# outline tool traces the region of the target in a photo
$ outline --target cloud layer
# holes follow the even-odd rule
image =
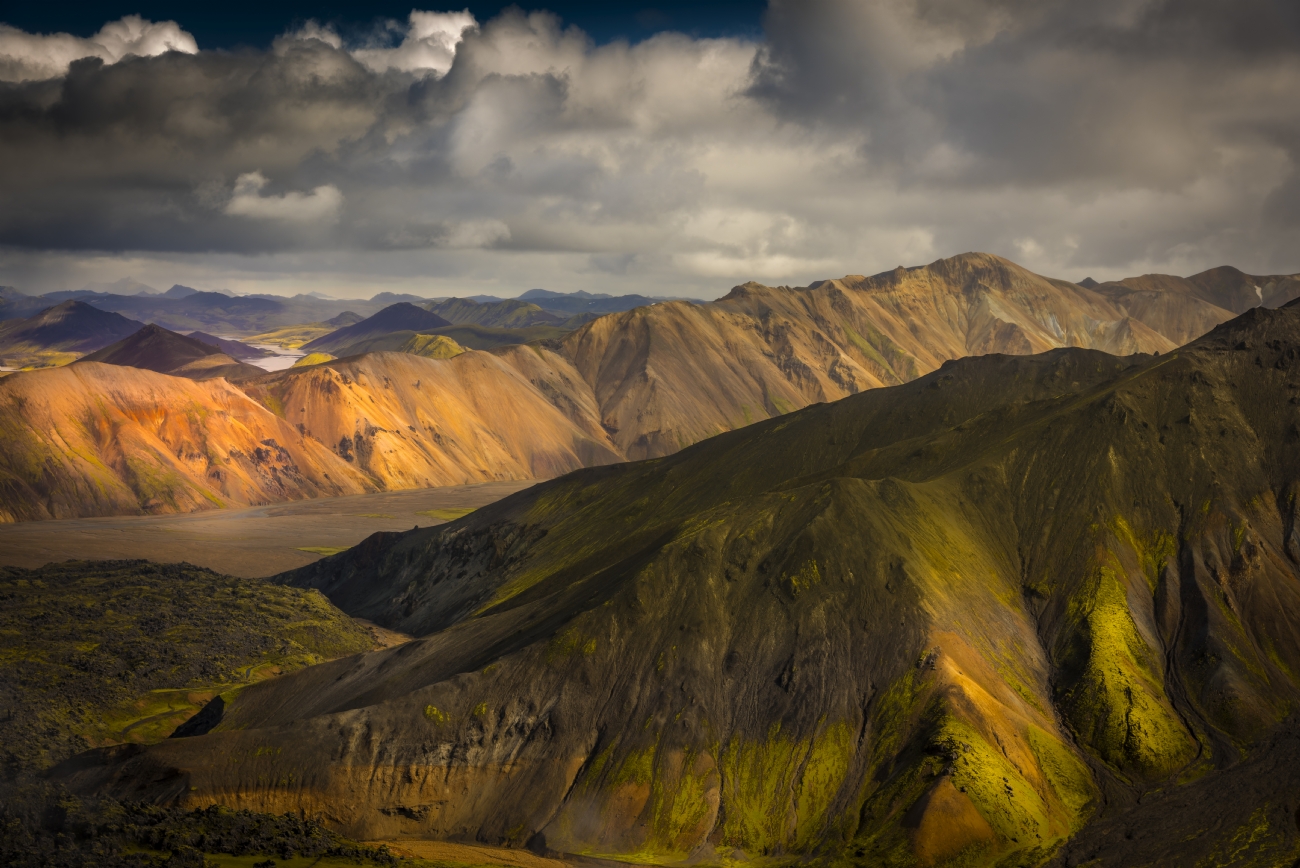
[[[203,52],[177,23],[122,19],[89,39],[0,32],[0,283],[76,281],[86,267],[189,270],[239,283],[242,271],[309,289],[326,272],[386,286],[515,290],[538,286],[714,295],[743,279],[793,283],[920,262],[974,248],[1001,253],[1047,273],[1073,278],[1162,270],[1187,272],[1226,262],[1257,272],[1300,270],[1300,10],[1283,0],[1104,0],[1086,5],[1058,0],[771,0],[764,41],[700,40],[668,32],[636,45],[597,45],[548,14],[511,11],[480,25],[466,12],[417,12],[358,46],[313,23],[285,36],[266,52]]]

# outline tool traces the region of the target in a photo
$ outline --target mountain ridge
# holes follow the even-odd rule
[[[1251,310],[1170,354],[1120,358],[1082,347],[957,359],[912,382],[817,405],[700,442],[671,456],[579,471],[525,490],[442,527],[377,536],[281,579],[324,592],[345,612],[422,636],[398,649],[341,660],[246,689],[204,735],[133,751],[100,751],[59,773],[76,790],[196,806],[222,802],[259,810],[316,812],[349,834],[463,839],[658,862],[805,855],[882,865],[1041,864],[1051,858],[1130,866],[1134,852],[1177,852],[1182,865],[1230,852],[1293,862],[1300,849],[1295,826],[1252,819],[1256,807],[1286,819],[1292,806],[1194,802],[1180,795],[1221,785],[1239,791],[1244,767],[1262,792],[1287,793],[1300,761],[1279,725],[1300,699],[1300,461],[1293,447],[1299,428],[1300,306]],[[1116,830],[1160,793],[1181,807],[1137,843]]]
[[[299,372],[250,376],[246,388],[272,414],[289,418],[308,436],[367,476],[371,486],[449,484],[494,478],[470,454],[421,441],[440,405],[430,383],[452,389],[445,406],[479,421],[485,418],[466,404],[456,383],[473,382],[478,389],[509,395],[539,416],[539,439],[555,445],[562,429],[569,443],[559,464],[509,459],[510,474],[574,469],[569,460],[597,462],[664,456],[706,438],[811,405],[918,378],[952,358],[987,352],[1024,353],[1074,344],[1120,353],[1170,353],[1174,342],[1157,329],[1179,334],[1232,316],[1181,290],[1114,290],[1121,298],[1037,275],[996,256],[971,254],[872,277],[849,276],[796,289],[743,284],[715,303],[666,302],[600,317],[562,336],[490,349],[490,364],[471,351],[423,368],[369,356],[321,365],[312,400],[282,403],[282,395],[298,395]],[[431,341],[404,330],[341,348],[345,352],[415,349]],[[491,343],[494,330],[473,326],[446,326],[434,331],[463,345]],[[527,425],[508,421],[510,453],[526,454]],[[30,464],[27,452],[0,457],[0,476]],[[0,400],[0,418],[19,431],[28,425]],[[488,442],[494,432],[460,429],[461,442]],[[378,374],[392,367],[405,378],[391,389]],[[0,398],[19,387],[13,374],[0,382]],[[354,449],[359,437],[362,443],[385,442],[384,452]],[[141,455],[140,460],[169,468],[171,457]],[[155,412],[165,419],[168,399],[159,393]],[[23,516],[46,517],[50,512],[34,504]],[[112,442],[94,446],[96,454],[113,455]],[[438,455],[436,474],[414,469],[429,467],[430,455]],[[355,388],[358,375],[373,385],[369,391]],[[44,433],[34,431],[26,443],[44,442]],[[76,503],[62,491],[58,502]]]

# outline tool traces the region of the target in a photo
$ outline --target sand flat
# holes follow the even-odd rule
[[[184,561],[240,577],[264,577],[311,563],[325,554],[302,548],[333,549],[352,546],[376,531],[400,531],[446,523],[421,511],[478,508],[531,485],[532,481],[510,481],[286,502],[237,510],[217,510],[177,515],[104,517],[0,524],[0,566],[36,567],[52,561],[72,559],[110,559],[143,558],[161,562]]]

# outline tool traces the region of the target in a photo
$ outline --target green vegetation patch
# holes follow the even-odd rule
[[[1110,564],[1097,567],[1088,587],[1071,601],[1068,616],[1080,626],[1080,634],[1066,659],[1067,668],[1078,674],[1063,695],[1063,707],[1068,720],[1089,747],[1114,768],[1151,778],[1168,776],[1194,758],[1196,747],[1164,695],[1163,681],[1152,662],[1152,652],[1140,636],[1129,611],[1126,593],[1117,573]]]
[[[151,742],[164,738],[212,697],[281,672],[371,648],[373,640],[368,631],[331,605],[319,592],[230,577],[186,564],[159,565],[143,561],[53,563],[37,570],[0,569],[0,694],[9,713],[0,716],[0,757],[11,772],[44,767],[91,746],[128,741]]]
[[[769,852],[791,845],[806,846],[823,832],[829,806],[846,778],[854,750],[853,732],[845,722],[828,725],[813,739],[793,739],[782,733],[780,724],[774,724],[765,741],[734,739],[723,749],[720,761],[723,784],[723,801],[728,807],[722,822],[722,843],[748,851]]]
[[[324,556],[331,556],[348,550],[351,547],[345,546],[308,546],[304,547],[296,547],[296,550]]]
[[[449,522],[458,519],[475,511],[475,508],[441,508],[418,511],[415,514]]]

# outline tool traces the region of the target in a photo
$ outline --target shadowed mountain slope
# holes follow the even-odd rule
[[[0,323],[0,357],[17,361],[34,360],[53,355],[59,356],[64,363],[79,355],[97,350],[132,334],[141,328],[142,324],[117,314],[100,310],[79,301],[66,301],[48,308],[29,318],[11,320]]]
[[[250,359],[265,358],[273,354],[240,341],[220,338],[201,331],[190,332],[188,337],[214,347],[220,351],[233,358],[241,361]]]
[[[1120,358],[1081,348],[960,360],[907,385],[872,391],[716,437],[666,458],[581,471],[520,493],[440,528],[374,536],[356,548],[283,577],[290,584],[321,589],[344,611],[426,637],[393,650],[331,662],[243,692],[208,734],[130,753],[99,753],[64,772],[73,786],[133,798],[315,813],[355,835],[440,837],[626,856],[640,862],[809,853],[874,865],[1028,865],[1097,853],[1101,865],[1131,865],[1135,849],[1104,831],[1142,813],[1157,788],[1180,813],[1162,817],[1157,833],[1190,864],[1217,854],[1268,850],[1277,865],[1300,856],[1292,802],[1260,806],[1261,815],[1179,796],[1185,786],[1243,792],[1243,772],[1256,793],[1293,800],[1300,753],[1269,735],[1300,700],[1300,486],[1299,307],[1252,311],[1175,353]],[[1057,848],[1092,823],[1100,830],[1081,855]]]
[[[223,377],[232,381],[260,376],[266,373],[258,368],[238,361],[215,346],[193,337],[180,335],[151,323],[118,342],[85,356],[81,361],[139,368],[191,379],[207,379]]]
[[[338,355],[338,351],[363,341],[370,340],[401,331],[410,332],[428,332],[451,324],[447,319],[408,302],[398,302],[359,322],[342,328],[304,344],[302,348],[306,351],[328,352]]]
[[[481,303],[470,299],[452,298],[425,304],[425,308],[454,324],[469,324],[497,328],[519,328],[542,325],[558,325],[565,320],[565,316],[548,312],[535,304],[517,299],[510,299],[489,303]]]

